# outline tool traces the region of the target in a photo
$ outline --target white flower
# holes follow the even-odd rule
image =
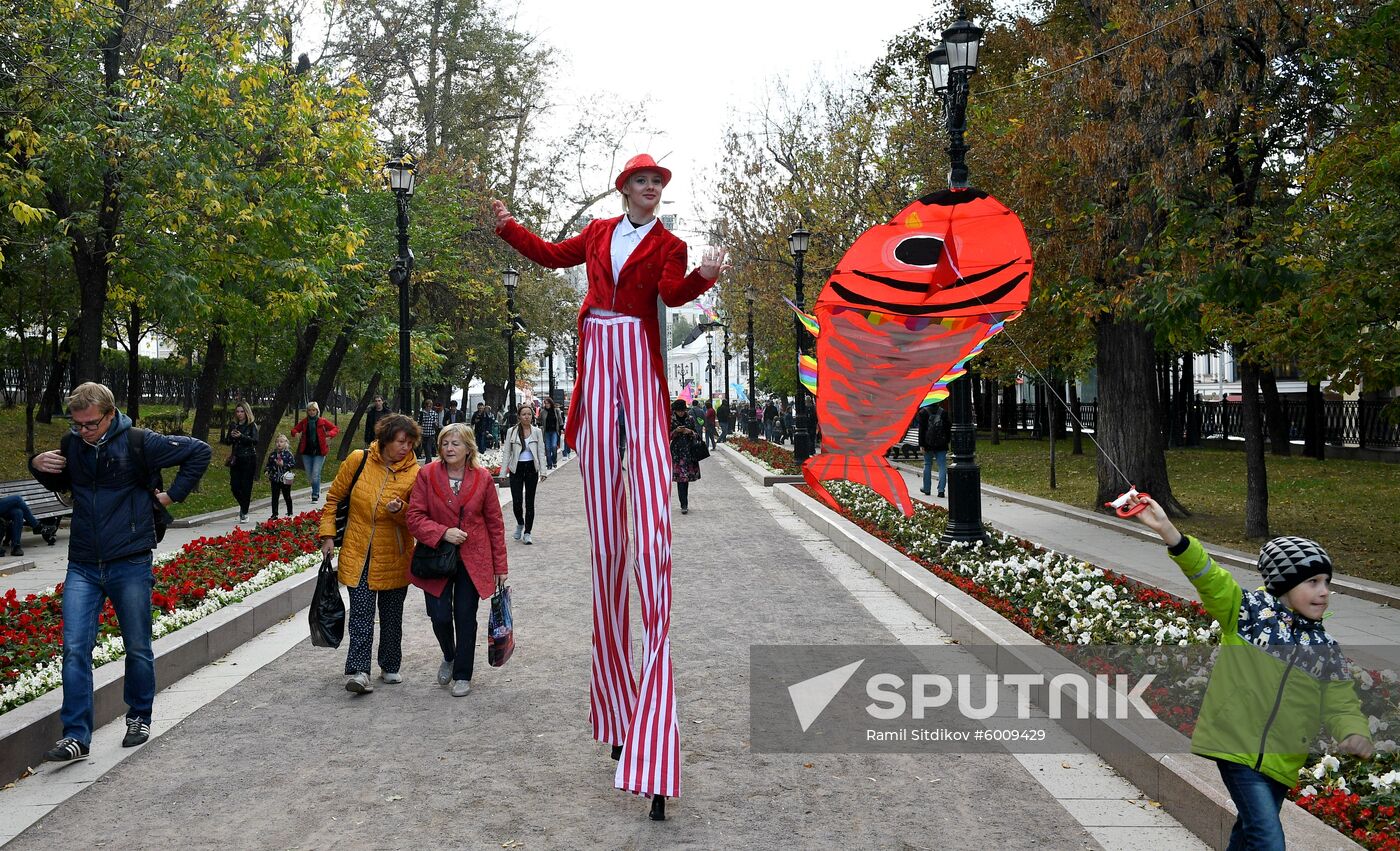
[[[1307,785],[1300,790],[1300,796],[1313,796],[1317,795],[1317,791],[1315,787],[1311,785]]]

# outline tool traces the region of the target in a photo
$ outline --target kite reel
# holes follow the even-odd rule
[[[1119,517],[1130,518],[1140,513],[1147,508],[1147,503],[1142,502],[1130,507],[1127,504],[1130,498],[1137,496],[1150,498],[1150,494],[1138,492],[1131,484],[1129,490],[1111,502],[1105,503],[1105,507],[1113,508]]]

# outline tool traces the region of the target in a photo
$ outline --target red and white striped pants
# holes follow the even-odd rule
[[[623,747],[614,785],[637,794],[678,796],[681,792],[679,735],[669,635],[672,590],[671,577],[670,461],[666,401],[661,395],[641,321],[633,317],[585,317],[580,350],[584,366],[581,428],[578,447],[592,547],[593,625],[590,718],[594,739]],[[635,567],[645,638],[640,684],[633,680],[628,605],[628,531],[625,513],[629,491],[636,558]],[[625,491],[618,444],[618,409],[625,413],[627,486]]]

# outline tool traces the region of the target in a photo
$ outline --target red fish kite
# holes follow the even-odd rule
[[[845,253],[804,322],[817,337],[815,371],[809,362],[805,378],[815,378],[816,412],[822,435],[822,452],[804,462],[803,476],[825,502],[837,506],[821,482],[843,479],[869,485],[909,517],[914,509],[902,476],[886,461],[885,453],[902,439],[918,407],[947,398],[946,384],[964,374],[964,364],[1028,303],[1032,273],[1031,251],[1024,229],[1015,213],[984,192],[968,189],[939,191],[916,200],[888,222],[865,231]]]

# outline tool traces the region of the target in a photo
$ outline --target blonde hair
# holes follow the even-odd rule
[[[319,416],[320,412],[320,407],[318,403],[314,401],[312,401],[307,404],[306,409],[308,412],[314,409],[315,413]]]
[[[480,460],[474,434],[470,428],[464,423],[452,423],[443,428],[437,435],[437,445],[440,456],[443,441],[450,435],[455,436],[461,441],[466,448],[466,456],[465,460],[467,469],[475,469],[482,466]]]
[[[250,425],[256,425],[251,406],[245,401],[235,406],[235,412],[239,410],[243,410],[245,417],[245,422]]]
[[[69,410],[86,410],[96,406],[104,416],[115,410],[116,405],[115,398],[109,387],[96,382],[85,382],[76,387],[66,401]]]
[[[278,433],[274,440],[274,449],[280,448],[284,443],[289,449],[290,445],[290,440],[286,434]]]

